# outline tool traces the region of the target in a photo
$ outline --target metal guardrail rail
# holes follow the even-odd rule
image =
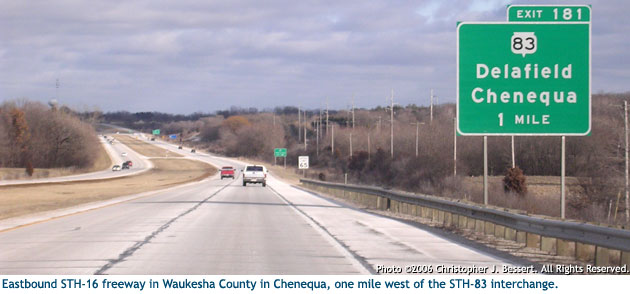
[[[300,182],[314,185],[379,196],[401,202],[437,209],[471,218],[489,222],[514,229],[544,236],[588,244],[630,252],[630,230],[599,226],[587,223],[546,219],[469,204],[432,196],[386,190],[382,188],[323,182],[304,179],[300,179]]]

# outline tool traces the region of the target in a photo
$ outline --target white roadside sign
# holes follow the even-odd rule
[[[307,156],[299,156],[298,159],[298,165],[299,169],[308,169],[309,167],[309,157]]]

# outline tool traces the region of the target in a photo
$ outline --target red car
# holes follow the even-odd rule
[[[220,173],[221,179],[225,178],[229,178],[227,177],[234,179],[235,177],[235,171],[233,167],[229,166],[223,166],[221,169]]]

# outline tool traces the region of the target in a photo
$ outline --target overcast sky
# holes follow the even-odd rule
[[[428,105],[430,88],[434,88],[440,102],[455,102],[456,21],[505,21],[507,3],[535,3],[531,1],[444,1],[440,0],[410,1],[375,0],[365,1],[226,0],[222,1],[196,0],[161,1],[155,0],[132,1],[30,0],[0,0],[0,102],[21,97],[46,102],[56,96],[55,79],[59,79],[58,101],[78,109],[157,111],[176,113],[211,112],[232,106],[265,108],[288,105],[316,108],[324,107],[327,98],[331,108],[347,108],[354,94],[357,107],[372,107],[383,104],[393,87],[396,101],[403,105],[411,104]],[[592,76],[593,93],[630,91],[630,23],[627,19],[630,12],[630,0],[601,1],[592,0],[593,11]],[[554,0],[554,4],[571,3],[576,1]]]

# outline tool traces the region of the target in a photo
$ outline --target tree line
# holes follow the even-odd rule
[[[99,143],[93,128],[89,123],[83,121],[72,111],[64,106],[59,108],[55,105],[48,106],[41,103],[23,100],[3,102],[0,106],[0,166],[12,168],[25,168],[27,173],[31,176],[34,168],[59,168],[64,167],[85,168],[93,165],[100,147]]]

